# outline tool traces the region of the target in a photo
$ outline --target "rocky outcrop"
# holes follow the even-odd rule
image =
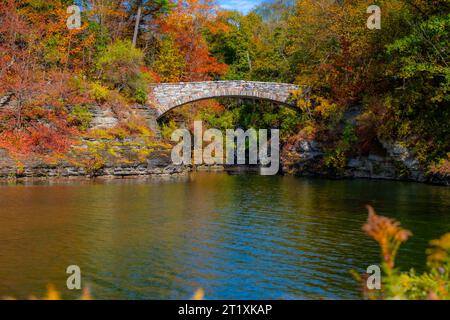
[[[110,108],[104,109],[96,105],[94,105],[89,107],[89,111],[90,111],[92,115],[91,128],[94,129],[108,129],[113,127],[119,123],[118,118]]]
[[[355,178],[387,179],[401,179],[397,170],[391,158],[375,155],[369,155],[349,159],[344,169],[343,174],[344,177]]]
[[[348,159],[344,167],[337,171],[327,169],[324,164],[325,154],[321,145],[316,141],[308,139],[298,139],[293,145],[283,150],[281,157],[282,169],[286,173],[304,176],[317,176],[339,178],[365,178],[376,179],[405,180],[450,185],[450,179],[446,177],[433,176],[425,174],[419,162],[409,150],[398,143],[392,143],[384,142],[383,145],[386,150],[386,155],[370,154],[366,156],[356,156]]]
[[[12,93],[7,93],[6,95],[2,96],[0,96],[0,109],[8,105],[13,95]]]
[[[450,175],[446,174],[436,173],[428,175],[427,183],[428,182],[432,184],[441,185],[450,186]]]
[[[284,149],[281,154],[281,163],[283,172],[292,174],[296,174],[305,176],[326,175],[326,173],[320,164],[324,156],[324,154],[318,142],[306,139],[298,139],[294,145],[287,149]]]
[[[121,140],[116,140],[84,138],[80,140],[80,145],[73,146],[67,157],[56,164],[52,164],[36,158],[17,161],[12,159],[5,150],[0,149],[0,179],[31,178],[75,177],[92,176],[114,177],[179,175],[188,172],[190,168],[172,165],[170,150],[161,143],[161,136],[157,120],[156,110],[148,106],[136,105],[122,112],[121,117],[126,118],[136,116],[144,121],[151,131],[155,133],[151,141],[138,137],[127,137]],[[89,129],[111,129],[119,123],[119,116],[110,108],[103,108],[97,105],[89,105],[88,109],[92,116]],[[99,157],[94,164],[89,163],[89,157]],[[7,98],[2,98],[3,103],[7,104]],[[89,152],[89,148],[94,149],[93,154]]]
[[[90,128],[93,129],[109,129],[115,126],[120,122],[117,116],[111,108],[102,108],[96,105],[89,106],[90,113],[92,114],[92,118]],[[125,115],[129,117],[132,116],[136,116],[144,120],[146,124],[151,131],[155,133],[155,139],[161,139],[161,134],[159,126],[157,121],[158,113],[156,109],[146,105],[139,105],[137,104],[132,106],[130,110]]]
[[[157,121],[158,115],[158,113],[156,109],[145,105],[134,105],[132,108],[132,112],[136,115],[144,120],[146,124],[155,135],[155,138],[160,139],[161,139],[161,131],[159,125]]]
[[[87,168],[82,166],[78,166],[69,161],[64,161],[57,164],[50,164],[37,160],[33,160],[17,162],[10,160],[7,163],[5,159],[0,165],[0,179],[47,178],[84,177],[102,177],[119,178],[145,176],[161,176],[184,175],[191,169],[188,167],[173,165],[170,159],[170,154],[166,151],[152,153],[145,161],[122,164],[117,162],[109,161],[103,166],[97,169],[94,173]]]
[[[388,155],[393,159],[405,167],[403,168],[408,171],[408,174],[411,179],[418,181],[424,181],[426,180],[419,162],[417,159],[408,149],[397,142],[382,142],[383,146],[386,150]]]

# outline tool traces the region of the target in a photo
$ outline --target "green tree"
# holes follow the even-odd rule
[[[183,77],[185,67],[185,63],[184,58],[177,47],[172,37],[168,34],[162,41],[160,49],[158,56],[156,60],[153,64],[153,68],[155,72],[157,72],[160,77],[162,82],[176,82],[180,81]]]
[[[409,141],[416,149],[421,159],[425,161],[433,160],[440,157],[445,157],[450,148],[450,128],[448,124],[450,119],[450,10],[441,10],[449,7],[450,1],[434,1],[436,6],[434,9],[425,3],[417,3],[409,8],[415,18],[408,21],[409,34],[395,40],[387,46],[387,55],[390,60],[386,74],[391,80],[391,86],[395,89],[387,95],[386,104],[391,112],[393,121],[390,128],[401,138]]]
[[[120,92],[123,92],[130,97],[137,95],[139,100],[142,96],[142,92],[147,92],[147,86],[151,79],[149,75],[143,71],[144,61],[144,54],[140,49],[132,48],[129,40],[118,40],[105,48],[98,56],[96,64],[97,75],[103,82],[111,88],[116,89]]]

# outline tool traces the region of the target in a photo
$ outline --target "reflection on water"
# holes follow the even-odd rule
[[[198,286],[205,289],[207,299],[262,299],[359,298],[358,291],[348,271],[352,269],[362,272],[366,267],[379,261],[377,245],[364,235],[361,228],[367,216],[364,205],[370,203],[382,214],[398,218],[405,227],[413,231],[414,237],[401,249],[399,262],[402,268],[423,266],[427,242],[450,230],[450,189],[411,183],[357,180],[352,181],[307,180],[293,177],[214,174],[204,173],[177,180],[163,181],[126,180],[106,182],[80,182],[33,185],[0,186],[0,296],[11,295],[22,298],[32,294],[42,296],[48,283],[53,283],[66,299],[79,296],[65,287],[67,265],[81,266],[83,285],[89,285],[95,299],[168,299],[189,298]]]

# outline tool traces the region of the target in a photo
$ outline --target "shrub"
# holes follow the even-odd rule
[[[42,107],[32,107],[28,106],[23,108],[20,113],[21,127],[15,127],[18,117],[18,113],[8,112],[4,112],[0,114],[0,122],[4,123],[0,136],[0,148],[6,149],[14,159],[38,157],[46,161],[50,161],[54,158],[58,158],[69,150],[70,146],[75,143],[74,136],[78,134],[78,130],[69,124],[67,114],[63,109],[48,110]]]
[[[341,173],[346,165],[347,163],[348,157],[354,147],[357,138],[355,132],[355,128],[351,124],[347,123],[344,128],[341,139],[333,146],[331,150],[327,152],[324,161],[325,166],[333,170],[337,173]]]
[[[100,53],[97,59],[96,66],[99,78],[109,87],[125,93],[129,97],[136,99],[136,101],[146,101],[142,98],[147,94],[147,84],[151,79],[150,75],[142,70],[144,63],[144,53],[139,49],[132,47],[130,41],[120,40],[108,46]]]
[[[86,131],[90,126],[93,117],[92,114],[86,106],[76,105],[73,109],[69,115],[69,123],[74,126],[76,126],[79,130],[84,131]]]
[[[100,103],[101,103],[105,102],[108,98],[110,92],[108,88],[104,86],[97,82],[95,82],[91,84],[90,94],[91,98]]]
[[[446,175],[450,176],[450,152],[448,153],[447,154],[447,158],[440,159],[440,160],[434,163],[430,166],[430,172],[433,174],[439,174]]]
[[[147,100],[147,94],[148,94],[146,90],[142,88],[138,87],[135,92],[134,98],[137,103],[141,104],[145,104]]]
[[[94,142],[86,142],[86,148],[78,147],[72,149],[73,157],[71,161],[75,166],[82,167],[89,176],[94,177],[100,174],[101,170],[105,167],[106,163],[104,154],[107,149],[106,143]]]
[[[142,119],[136,117],[132,117],[123,122],[118,126],[120,127],[127,131],[128,135],[141,136],[148,137],[152,137],[153,135],[152,131],[151,131]]]
[[[172,134],[177,128],[176,122],[173,120],[171,120],[167,123],[163,123],[161,126],[161,133],[162,137],[166,140],[171,140],[171,136]]]

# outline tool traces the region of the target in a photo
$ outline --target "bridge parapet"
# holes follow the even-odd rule
[[[299,89],[299,86],[293,84],[266,82],[232,80],[228,81],[213,81],[195,82],[167,83],[153,84],[150,88],[152,92],[149,96],[149,103],[155,106],[159,117],[172,109],[185,104],[201,100],[222,97],[232,97],[258,99],[268,100],[287,105],[291,105],[289,99],[292,92]]]

